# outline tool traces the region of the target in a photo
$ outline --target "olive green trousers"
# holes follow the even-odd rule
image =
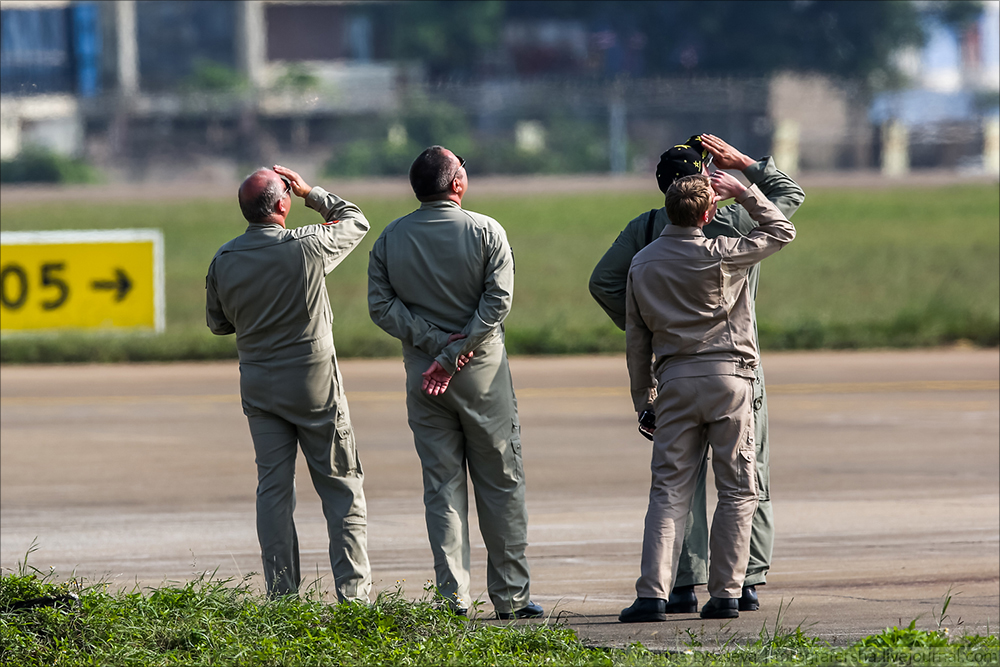
[[[328,530],[330,559],[338,600],[367,600],[372,585],[367,550],[367,520],[362,471],[341,378],[333,349],[305,356],[262,363],[241,362],[241,392],[255,450],[258,478],[256,498],[257,527],[267,592],[271,596],[296,593],[301,580],[298,541],[293,516],[295,505],[295,461],[299,447],[305,457],[313,485],[320,498]]]
[[[421,391],[422,376],[434,359],[411,347],[403,352],[407,379],[407,406],[409,423],[422,468],[426,526],[433,555],[437,590],[456,609],[468,608],[471,603],[468,479],[472,481],[480,530],[487,550],[487,592],[496,611],[506,613],[520,609],[530,603],[530,574],[525,552],[527,544],[527,515],[517,407],[504,345],[488,343],[475,350],[474,358],[454,375],[444,395],[429,396]]]

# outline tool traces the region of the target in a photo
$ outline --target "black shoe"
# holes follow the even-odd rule
[[[618,620],[623,623],[651,622],[662,621],[666,621],[666,614],[665,609],[667,604],[666,600],[658,598],[642,598],[640,597],[629,607],[621,611]]]
[[[664,613],[669,614],[673,614],[698,613],[698,601],[694,590],[694,586],[680,586],[673,588],[665,605]]]
[[[722,598],[710,597],[709,602],[705,604],[701,611],[700,616],[703,619],[716,619],[739,618],[738,604],[739,600],[735,598]]]
[[[739,611],[757,611],[759,608],[759,600],[754,585],[742,587],[742,595],[739,601],[738,607]]]
[[[468,608],[454,607],[451,610],[454,615],[462,617],[468,617]]]
[[[496,612],[497,618],[501,620],[526,619],[531,619],[543,617],[544,611],[541,606],[529,601],[528,605],[513,612]]]

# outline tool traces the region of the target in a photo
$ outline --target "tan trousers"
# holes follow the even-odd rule
[[[751,526],[757,503],[757,491],[752,407],[753,393],[751,379],[734,376],[705,376],[673,379],[659,384],[655,410],[657,416],[651,468],[652,478],[649,503],[645,523],[640,577],[636,584],[637,597],[667,599],[676,577],[686,523],[700,468],[706,456],[707,442],[711,443],[713,468],[718,494],[718,502],[711,531],[708,588],[711,597],[739,599],[749,558]]]
[[[329,536],[329,554],[338,600],[367,600],[372,585],[367,550],[367,522],[362,470],[334,352],[330,349],[320,353],[265,363],[241,363],[241,392],[255,450],[258,475],[257,498],[257,530],[267,591],[271,596],[296,593],[301,579],[298,542],[293,516],[295,505],[295,458],[300,447],[305,457],[313,485],[321,500]]]
[[[476,349],[474,358],[453,377],[446,393],[432,398],[421,391],[422,374],[434,360],[416,350],[408,350],[404,356],[407,379],[407,406],[409,423],[422,468],[426,525],[434,562],[437,589],[455,608],[468,608],[471,603],[468,478],[473,482],[480,531],[487,550],[487,590],[495,610],[506,613],[520,609],[530,603],[530,574],[525,552],[527,544],[527,516],[519,425],[514,392],[504,346],[493,344]]]
[[[755,372],[756,380],[754,387],[754,417],[758,502],[754,515],[750,543],[750,557],[743,586],[765,584],[770,565],[775,531],[772,508],[769,495],[769,440],[767,402],[762,369],[759,365]],[[685,529],[684,543],[674,586],[705,585],[708,580],[708,525],[706,509],[706,477],[708,460],[704,459],[701,465]]]

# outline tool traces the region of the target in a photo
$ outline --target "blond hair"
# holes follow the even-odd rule
[[[709,178],[703,175],[696,174],[679,178],[672,183],[665,194],[665,206],[667,214],[672,224],[682,227],[696,227],[713,202],[714,194]]]

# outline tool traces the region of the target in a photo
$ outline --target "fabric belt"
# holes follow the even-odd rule
[[[713,375],[729,375],[749,378],[751,379],[755,377],[756,364],[752,364],[742,360],[708,360],[674,361],[668,360],[664,363],[658,365],[656,374],[659,381],[664,382],[681,377],[695,377]]]
[[[334,342],[332,332],[313,340],[295,343],[277,348],[255,349],[256,345],[250,349],[241,348],[237,340],[240,362],[255,363],[271,361],[277,359],[288,359],[311,355],[333,348]]]

